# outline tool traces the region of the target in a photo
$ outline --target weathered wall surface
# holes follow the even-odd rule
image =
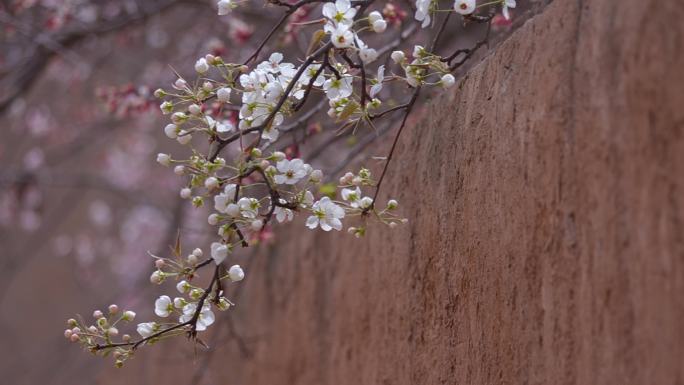
[[[259,335],[251,359],[226,358],[225,383],[271,384],[684,384],[684,73],[684,2],[651,0],[597,1],[556,0],[468,73],[453,93],[438,98],[424,120],[405,131],[385,191],[395,191],[411,224],[395,231],[375,226],[367,238],[358,242],[345,235],[317,235],[292,244],[276,257],[256,259],[238,312],[247,334]]]
[[[395,192],[410,223],[394,231],[375,225],[366,239],[356,240],[346,234],[321,234],[294,238],[283,252],[254,258],[234,317],[249,346],[249,358],[238,354],[229,336],[220,338],[204,382],[229,384],[684,384],[684,78],[684,3],[680,1],[634,0],[556,0],[512,35],[461,80],[454,92],[436,98],[423,120],[406,129],[384,190]],[[147,368],[165,363],[162,352],[136,361]],[[149,384],[166,376],[146,376]]]

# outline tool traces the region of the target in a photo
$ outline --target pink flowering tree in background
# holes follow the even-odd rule
[[[8,222],[18,218],[27,232],[40,228],[41,182],[94,185],[132,199],[135,209],[118,219],[110,205],[96,198],[88,207],[88,216],[102,232],[75,245],[73,240],[58,236],[51,241],[56,249],[79,250],[86,262],[99,246],[100,252],[138,255],[149,249],[155,267],[148,280],[167,291],[155,300],[129,292],[137,298],[124,308],[113,304],[86,317],[69,318],[65,337],[93,354],[113,357],[119,367],[142,348],[179,335],[203,346],[202,333],[218,321],[216,312],[226,311],[238,303],[227,297],[226,288],[245,279],[247,269],[233,261],[236,254],[268,241],[278,246],[271,229],[302,217],[295,225],[303,231],[344,231],[361,239],[374,222],[393,228],[405,222],[396,199],[379,200],[382,184],[392,157],[412,155],[394,153],[400,133],[410,125],[410,116],[433,89],[448,89],[456,83],[455,75],[479,49],[489,44],[492,29],[508,26],[515,0],[496,0],[491,2],[418,0],[404,3],[367,0],[272,0],[263,4],[229,0],[191,5],[195,7],[214,7],[214,20],[204,22],[206,30],[166,32],[162,27],[148,29],[143,37],[161,49],[171,41],[182,41],[182,68],[128,64],[141,70],[131,84],[97,86],[95,93],[83,74],[94,71],[97,63],[82,60],[72,48],[76,43],[136,23],[151,22],[181,1],[122,2],[117,6],[107,2],[85,1],[18,1],[0,10],[5,32],[16,38],[14,47],[27,38],[32,49],[13,49],[0,63],[8,75],[3,77],[0,113],[28,116],[26,123],[35,134],[59,144],[53,154],[40,145],[25,151],[22,170],[2,175],[4,183],[17,189],[3,195],[2,212]],[[71,121],[82,121],[93,130],[115,130],[121,120],[136,128],[108,145],[97,173],[86,178],[56,174],[59,157],[68,157],[96,139],[75,126],[55,132],[56,119],[47,112],[22,104],[21,98],[43,70],[48,58],[58,55],[67,67],[55,80],[74,84],[95,94],[106,111],[83,108],[68,112]],[[371,165],[349,172],[348,167],[370,143],[386,139],[390,150]],[[169,170],[158,178],[150,168],[150,126],[173,142],[156,155],[157,162]],[[133,270],[141,270],[139,260],[122,258],[115,265],[129,286],[138,282]],[[114,220],[121,221],[120,239],[102,242]],[[153,306],[154,318],[143,319],[130,304]],[[213,30],[227,31],[231,43],[199,33]],[[197,42],[185,40],[185,32],[201,36],[201,56],[197,58]],[[158,131],[156,117],[159,111],[167,120]],[[72,147],[61,145],[65,137],[72,138]],[[455,36],[466,36],[467,47]],[[208,224],[212,230],[206,231],[198,223]],[[148,244],[150,240],[172,248]]]

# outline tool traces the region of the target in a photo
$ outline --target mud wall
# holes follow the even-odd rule
[[[231,330],[238,330],[247,349],[240,350],[232,332],[222,334],[206,364],[199,353],[195,368],[207,367],[199,382],[214,384],[684,384],[684,36],[684,3],[677,1],[633,0],[556,0],[497,47],[463,77],[454,91],[436,98],[422,120],[406,128],[383,191],[395,193],[411,223],[394,231],[375,225],[363,241],[344,234],[322,234],[293,238],[283,251],[261,254],[251,262]],[[165,352],[135,360],[147,370],[145,383],[180,375],[167,367],[154,376],[149,369],[169,362]],[[383,145],[370,151],[381,155],[388,149]]]

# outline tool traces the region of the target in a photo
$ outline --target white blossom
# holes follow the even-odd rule
[[[210,305],[204,304],[199,314],[196,324],[196,331],[204,331],[209,326],[214,323],[215,319],[214,313],[211,310]],[[197,303],[189,303],[183,307],[183,314],[179,318],[179,322],[184,323],[191,321],[197,309]]]
[[[231,92],[231,88],[225,87],[223,87],[218,89],[216,93],[217,99],[221,102],[222,102],[226,103],[230,101]]]
[[[228,246],[224,244],[217,242],[213,242],[210,247],[211,251],[211,256],[214,261],[217,266],[224,261],[227,257],[229,250]]]
[[[354,38],[354,34],[348,26],[342,24],[335,27],[330,27],[325,30],[331,34],[331,40],[333,44],[336,48],[348,48],[352,47],[353,42]]]
[[[370,89],[369,94],[371,98],[375,98],[376,95],[382,90],[383,86],[384,75],[385,67],[386,66],[382,65],[378,67],[378,69],[376,78],[376,82]]]
[[[295,159],[289,160],[285,159],[280,161],[276,163],[277,170],[281,173],[274,176],[274,180],[276,184],[295,184],[307,175],[307,171],[306,164],[300,159]]]
[[[502,9],[502,13],[505,18],[505,19],[510,20],[509,8],[515,8],[516,6],[516,0],[504,0],[503,2]]]
[[[196,61],[196,62],[194,67],[197,72],[201,74],[208,72],[209,66],[205,58],[201,58]]]
[[[227,208],[229,204],[233,202],[235,197],[235,193],[237,186],[236,184],[226,184],[224,188],[223,192],[214,196],[214,207],[216,211],[223,213],[227,213]]]
[[[336,25],[343,25],[349,27],[353,24],[353,19],[357,12],[356,9],[351,7],[351,2],[348,0],[338,0],[333,3],[327,3],[323,6],[322,13],[325,17],[331,21]]]
[[[217,2],[218,10],[218,15],[225,15],[231,12],[233,10],[232,9],[237,5],[233,4],[232,0],[221,0]]]
[[[169,296],[163,295],[158,298],[155,302],[155,314],[160,317],[167,317],[173,310],[173,305]]]
[[[145,323],[139,323],[137,326],[137,331],[143,338],[147,338],[149,337],[157,331],[158,331],[159,327],[158,323],[152,322],[149,322]]]
[[[416,0],[416,12],[414,18],[418,21],[422,21],[421,28],[425,28],[429,25],[431,21],[430,8],[432,0]]]
[[[316,227],[320,226],[322,230],[327,231],[334,229],[338,231],[342,229],[342,223],[340,219],[345,217],[345,213],[343,208],[331,201],[329,197],[323,197],[322,199],[313,204],[312,210],[313,215],[309,217],[306,222],[306,226],[311,229],[315,229]]]
[[[339,79],[335,78],[334,76],[327,80],[325,82],[323,86],[324,89],[328,98],[332,100],[335,99],[347,97],[351,95],[353,91],[353,77],[344,75]]]
[[[471,14],[475,11],[476,7],[476,0],[456,0],[454,4],[454,10],[458,13],[463,15],[467,15]]]
[[[345,188],[344,187],[341,191],[341,195],[344,201],[349,201],[351,206],[355,208],[359,207],[359,202],[361,198],[361,191],[358,185],[355,189]]]
[[[240,210],[241,215],[246,218],[253,219],[257,216],[260,205],[258,199],[244,197],[239,200],[237,204]]]

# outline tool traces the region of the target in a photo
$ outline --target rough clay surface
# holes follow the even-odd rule
[[[523,26],[466,75],[452,93],[437,98],[423,120],[405,130],[384,191],[395,193],[410,224],[395,230],[374,226],[363,241],[344,234],[322,234],[295,238],[278,255],[263,253],[253,260],[234,315],[236,327],[245,338],[250,355],[244,358],[224,332],[211,358],[202,383],[259,385],[301,384],[684,384],[684,35],[684,2],[647,0],[557,0]],[[179,380],[204,364],[201,352],[194,367],[187,359],[174,363],[190,370],[169,370],[168,349],[149,349],[130,364],[146,369],[136,383],[189,383]],[[118,381],[133,371],[118,371]],[[379,155],[387,151],[384,147],[372,150]]]

